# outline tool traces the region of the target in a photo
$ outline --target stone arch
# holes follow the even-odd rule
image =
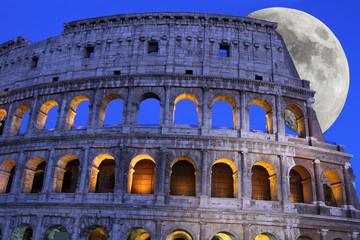
[[[11,136],[15,136],[15,135],[19,134],[20,127],[21,127],[24,115],[30,110],[30,106],[26,104],[22,104],[24,105],[19,106],[15,111],[13,115],[13,117],[10,129],[10,134]]]
[[[235,236],[228,232],[219,232],[215,234],[212,238],[212,240],[236,240]]]
[[[305,122],[304,118],[305,120],[304,112],[300,107],[295,104],[290,104],[285,107],[283,115],[284,115],[285,124],[291,129],[298,134],[298,137],[304,138],[306,137]]]
[[[231,160],[226,158],[222,158],[215,161],[212,166],[211,173],[211,197],[221,197],[236,198],[238,194],[238,172],[236,164]]]
[[[276,170],[273,166],[273,165],[265,161],[259,161],[261,162],[256,162],[252,167],[251,171],[252,173],[252,198],[258,200],[273,200],[271,201],[277,200],[277,175]]]
[[[291,202],[310,203],[313,201],[313,197],[312,192],[313,194],[312,185],[312,179],[309,171],[304,167],[300,165],[297,165],[292,168],[291,169],[289,173],[290,189],[290,198]]]
[[[184,230],[180,229],[178,230],[176,230],[171,233],[167,236],[166,240],[184,240],[182,239],[187,240],[193,240],[193,239],[190,233]]]
[[[259,234],[253,239],[256,240],[278,240],[278,239],[275,235],[270,233],[265,232],[260,234]]]
[[[175,123],[175,116],[176,106],[179,101],[184,100],[191,100],[194,104],[195,102],[196,107],[197,117],[197,128],[199,125],[199,102],[197,98],[192,94],[188,93],[183,93],[176,97],[174,101],[173,114],[173,123]]]
[[[132,228],[126,233],[124,238],[122,239],[125,240],[150,240],[150,235],[148,231],[142,227],[136,227]]]
[[[53,100],[48,100],[50,101],[45,102],[40,108],[37,119],[36,125],[36,129],[37,131],[41,131],[44,130],[46,121],[48,116],[49,115],[47,115],[50,109],[56,106],[58,106],[58,104],[57,102]]]
[[[5,122],[6,119],[5,119],[7,115],[7,111],[4,109],[0,109],[0,135],[4,134],[3,133],[4,126]]]
[[[212,110],[213,108],[215,103],[219,101],[223,101],[228,103],[232,108],[233,122],[233,129],[236,129],[237,126],[236,125],[237,120],[236,117],[236,104],[234,100],[231,97],[227,96],[223,96],[223,95],[215,98],[212,102]],[[214,120],[213,111],[211,111],[212,116],[212,120],[213,118]]]
[[[114,100],[124,100],[122,96],[119,94],[109,94],[103,99],[100,107],[99,118],[99,127],[105,126],[104,125],[104,124],[106,117],[106,113],[108,104]],[[120,113],[122,114],[119,114],[122,120],[122,116],[123,112]]]
[[[326,205],[329,206],[334,206],[339,207],[343,205],[344,204],[342,187],[342,182],[339,174],[332,170],[328,170],[323,173],[322,181],[323,183],[324,200]]]
[[[82,240],[108,240],[109,238],[109,236],[105,228],[101,226],[97,225],[92,225],[94,226],[89,227],[84,233],[81,239]]]
[[[71,102],[69,104],[67,112],[65,127],[65,129],[72,129],[74,125],[74,121],[76,113],[76,110],[79,104],[84,101],[90,101],[88,97],[81,95],[73,98]]]
[[[69,235],[66,229],[63,225],[54,225],[47,229],[47,230],[45,234],[45,240],[49,240],[64,239],[69,239]]]
[[[184,156],[175,159],[171,165],[170,178],[170,195],[174,195],[195,196],[196,194],[196,183],[197,171],[195,163],[191,158]]]
[[[15,161],[11,159],[10,159],[3,161],[0,166],[0,193],[9,193],[11,188],[13,177],[15,173]]]
[[[313,240],[313,239],[307,236],[301,235],[303,236],[299,236],[296,240]]]
[[[136,121],[138,125],[142,125],[144,124],[152,126],[156,126],[160,125],[161,105],[161,100],[158,94],[153,92],[146,92],[148,93],[144,93],[139,97],[138,104],[138,108],[137,119]],[[151,99],[153,99],[157,100],[156,106],[152,106],[151,113],[152,114],[154,114],[153,117],[157,116],[156,117],[153,122],[148,122],[141,118],[146,118],[141,116],[147,111],[143,108],[141,108],[142,103],[143,104],[147,104],[144,102]]]
[[[24,174],[22,184],[22,192],[27,193],[32,193],[41,192],[43,185],[44,175],[46,164],[46,162],[44,158],[40,157],[34,157],[28,161],[26,165],[24,170]]]
[[[154,159],[150,156],[146,154],[140,154],[133,158],[129,164],[128,185],[128,193],[140,194],[154,194],[155,178],[155,169],[156,163]]]
[[[271,133],[270,134],[274,132],[273,129],[273,114],[271,105],[265,100],[261,99],[254,99],[248,104],[247,109],[249,118],[249,122],[250,124],[252,120],[250,114],[250,105],[255,105],[259,106],[265,111],[266,123],[266,127],[267,133]]]
[[[12,233],[11,238],[11,240],[31,240],[33,236],[33,232],[32,227],[28,224],[22,223],[24,224],[21,224],[17,227],[16,227]]]
[[[92,163],[92,164],[89,183],[89,192],[113,192],[115,181],[115,166],[116,168],[115,158],[106,152],[105,154],[101,154],[95,157]]]
[[[79,170],[79,162],[78,158],[74,155],[69,154],[60,158],[57,162],[55,169],[53,187],[53,191],[58,192],[69,192],[73,193],[76,191],[76,187],[78,178]],[[70,182],[70,186],[68,188],[68,182]]]

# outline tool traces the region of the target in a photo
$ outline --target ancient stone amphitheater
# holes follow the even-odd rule
[[[352,156],[344,152],[344,147],[326,143],[312,107],[314,91],[310,90],[308,81],[300,79],[282,38],[276,31],[277,24],[250,18],[213,14],[165,12],[108,16],[65,23],[61,35],[33,43],[23,37],[3,43],[0,47],[0,186],[0,223],[2,239],[100,240],[231,240],[319,240],[356,240],[360,229],[360,210],[353,183],[354,178],[349,160]],[[197,115],[197,125],[175,124],[175,107],[183,101],[192,101]],[[141,102],[154,99],[159,110],[149,111],[159,118],[158,124],[150,126],[138,123]],[[213,109],[217,103],[229,104],[232,128],[216,128],[212,122],[214,118]],[[266,117],[266,131],[249,130],[252,120],[250,110],[253,105],[261,106]],[[117,111],[122,124],[105,126],[108,104],[120,99],[124,106]],[[78,106],[82,101],[90,101],[86,127],[74,127]],[[57,107],[56,126],[52,129],[45,129],[49,111]],[[296,134],[288,135],[284,129],[287,121]]]

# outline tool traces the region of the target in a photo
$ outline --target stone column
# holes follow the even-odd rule
[[[165,86],[165,94],[164,111],[163,119],[162,123],[163,127],[169,127],[171,124],[170,105],[170,91],[171,87],[169,86]],[[163,133],[165,133],[164,131]]]
[[[157,192],[156,201],[156,205],[164,205],[165,203],[165,172],[167,156],[167,148],[162,147],[160,150],[161,152],[161,158],[156,165],[156,180],[157,186],[155,186],[156,194]]]
[[[38,92],[36,89],[34,92],[34,96],[35,96],[34,100],[30,109],[29,117],[28,122],[26,127],[26,131],[25,134],[27,133],[31,133],[35,132],[37,123],[37,118],[39,111],[35,111],[35,110],[37,107],[37,100]]]
[[[99,103],[99,94],[100,90],[98,89],[97,88],[94,92],[92,101],[90,101],[89,108],[87,126],[87,132],[89,133],[93,133],[94,131],[98,126],[99,119],[99,115],[97,110],[100,108]]]
[[[206,197],[210,197],[209,192],[207,191],[208,187],[208,183],[210,185],[212,184],[208,181],[211,180],[207,177],[209,176],[208,171],[208,151],[207,149],[203,149],[201,150],[202,154],[202,171],[201,178],[202,176],[201,183],[201,196]]]
[[[326,238],[327,232],[330,230],[328,229],[321,229],[318,231],[320,235],[320,240],[328,240]]]
[[[64,123],[65,123],[66,114],[66,110],[65,112],[67,102],[66,99],[66,95],[65,95],[60,104],[57,111],[58,111],[56,122],[55,129],[55,131],[60,131],[65,129]]]
[[[33,234],[34,238],[32,239],[40,239],[40,238],[42,227],[43,216],[42,215],[38,215],[38,221],[37,221],[35,230]]]
[[[110,240],[116,240],[120,239],[120,226],[117,222],[116,224],[117,221],[115,219],[115,223],[113,225],[110,237]]]
[[[250,230],[251,224],[246,224],[242,225],[243,227],[243,237],[242,239],[246,240],[250,239]]]
[[[83,154],[83,158],[81,162],[81,166],[80,179],[78,187],[76,191],[76,200],[77,202],[81,202],[83,199],[84,195],[87,191],[85,189],[86,186],[85,186],[87,174],[88,166],[88,153],[89,149],[88,147],[84,147],[83,149],[84,153]]]
[[[283,141],[285,136],[285,123],[284,119],[282,115],[283,111],[282,106],[281,96],[280,95],[276,95],[275,97],[276,109],[276,127],[277,131],[276,133],[277,141]]]
[[[53,162],[55,161],[54,156],[54,152],[55,152],[54,148],[50,148],[49,151],[48,156],[48,160],[46,164],[45,175],[43,188],[42,192],[44,193],[48,193],[52,192],[52,188],[51,186],[53,185],[54,179]]]
[[[3,130],[3,132],[2,136],[9,136],[12,123],[14,112],[12,112],[12,109],[14,104],[10,104],[8,109],[7,116]]]
[[[243,150],[240,152],[241,156],[241,165],[242,185],[242,194],[243,206],[241,207],[245,208],[250,207],[250,203],[252,196],[252,183],[251,176],[252,178],[251,169],[248,165],[247,160],[247,154],[248,154],[247,150]]]
[[[345,204],[349,206],[353,205],[352,191],[351,188],[350,176],[349,175],[348,170],[351,166],[352,165],[348,162],[342,167],[343,171],[343,176],[345,189],[345,193],[344,196],[346,196],[344,203]]]
[[[280,187],[281,194],[282,200],[284,203],[288,203],[290,202],[289,183],[289,177],[287,173],[287,170],[285,162],[286,156],[284,155],[279,155],[280,165]]]
[[[80,230],[80,217],[78,216],[76,217],[75,218],[75,222],[73,228],[73,233],[70,235],[72,235],[71,239],[74,240],[79,240],[80,238],[79,234]]]
[[[126,193],[127,193],[127,186],[126,184],[128,180],[127,177],[128,175],[127,170],[128,172],[128,167],[125,165],[128,160],[128,151],[127,146],[121,145],[120,144],[121,151],[120,172],[121,179],[120,186],[120,190],[122,194],[122,195]]]
[[[204,135],[208,135],[209,128],[210,130],[211,128],[211,121],[209,112],[208,99],[208,89],[207,87],[203,87],[202,89],[202,106],[200,110],[200,106],[197,106],[198,110],[198,127],[201,127],[201,134]],[[200,104],[201,106],[201,103],[199,103]]]
[[[118,147],[119,151],[119,155],[118,153],[119,158],[116,160],[115,158],[116,165],[115,169],[115,173],[114,192],[114,201],[118,203],[121,203],[122,199],[122,187],[121,189],[122,183],[122,173],[123,171],[122,166],[123,156],[122,151],[122,147],[121,145]]]
[[[162,240],[163,238],[161,230],[162,232],[162,222],[158,220],[154,223],[156,223],[155,226],[155,231],[154,235],[155,233],[154,239]]]
[[[322,204],[323,206],[324,202],[324,196],[323,189],[322,185],[321,178],[320,160],[315,159],[313,162],[314,170],[315,183],[316,193],[316,199],[317,203]]]
[[[10,226],[11,222],[11,218],[10,216],[6,216],[5,219],[5,223],[3,227],[2,239],[10,239],[11,231]]]
[[[128,89],[128,95],[127,100],[125,106],[123,110],[123,119],[124,117],[123,124],[124,122],[123,129],[123,133],[130,133],[130,126],[134,120],[133,118],[133,114],[134,108],[133,110],[132,95],[133,90],[130,86]]]
[[[24,167],[26,164],[25,155],[24,151],[20,151],[19,158],[19,159],[17,162],[17,163],[13,180],[10,191],[10,193],[16,194],[14,193],[20,193],[21,191],[21,184],[22,186],[21,179],[22,178],[24,171]]]
[[[240,137],[244,136],[245,137],[249,131],[249,117],[246,111],[246,92],[244,91],[240,91],[240,133]]]
[[[206,223],[204,222],[199,222],[200,226],[200,234],[199,239],[206,239]]]

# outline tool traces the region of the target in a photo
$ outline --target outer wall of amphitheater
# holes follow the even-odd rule
[[[329,240],[357,240],[360,230],[360,209],[354,186],[354,178],[349,160],[353,156],[344,152],[344,146],[329,144],[325,142],[312,106],[314,93],[309,87],[309,81],[300,79],[281,36],[275,32],[277,24],[243,17],[214,14],[188,13],[144,13],[102,17],[66,23],[61,35],[33,43],[23,37],[3,43],[0,48],[0,226],[2,239],[41,239],[62,240],[67,239],[154,240],[241,240]],[[185,100],[193,102],[198,124],[174,124],[178,103]],[[230,105],[233,127],[216,128],[213,124],[213,110],[218,101]],[[158,123],[151,125],[138,124],[142,101],[154,99],[158,105]],[[106,127],[107,107],[114,99],[122,102],[121,122]],[[251,105],[263,108],[266,130],[251,129]],[[89,102],[86,126],[76,127],[77,108],[84,100]],[[46,129],[49,111],[54,107],[58,108],[54,128]],[[293,135],[287,134],[285,128],[292,123]],[[285,116],[293,116],[291,123]]]

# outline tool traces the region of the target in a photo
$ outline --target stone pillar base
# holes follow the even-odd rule
[[[165,204],[165,194],[161,193],[159,194],[157,194],[156,197],[156,201],[155,205],[158,206],[164,206]]]

